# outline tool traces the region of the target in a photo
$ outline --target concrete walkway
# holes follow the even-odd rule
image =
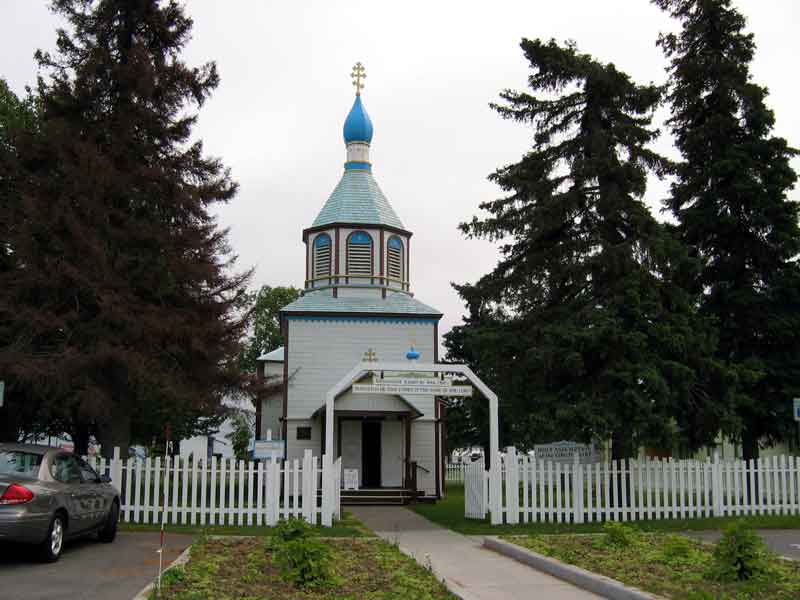
[[[465,600],[515,600],[530,599],[553,600],[581,600],[596,599],[601,597],[533,569],[514,560],[482,548],[482,538],[464,536],[436,525],[410,510],[400,507],[351,506],[346,509],[382,538],[400,546],[401,550],[412,556],[423,566],[430,567],[438,579],[444,579],[451,590]]]

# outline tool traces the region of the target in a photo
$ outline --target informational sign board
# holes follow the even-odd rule
[[[577,455],[580,463],[585,464],[597,462],[600,460],[598,449],[592,444],[583,444],[571,441],[561,441],[549,444],[534,445],[535,459],[563,463],[572,463]]]
[[[395,377],[387,376],[382,378],[377,375],[374,375],[372,383],[375,384],[388,384],[414,386],[420,386],[441,385],[452,386],[452,378],[418,377]]]
[[[800,421],[800,398],[795,398],[793,401],[793,410],[794,418],[796,421]],[[0,405],[2,405],[2,403],[0,400]]]
[[[359,469],[343,469],[343,484],[344,490],[359,490]]]
[[[377,393],[384,394],[409,395],[428,395],[456,397],[468,397],[472,396],[472,386],[457,386],[440,384],[440,383],[429,385],[405,385],[385,382],[374,384],[353,384],[352,391],[355,394],[373,394]]]
[[[284,459],[284,440],[255,440],[253,448],[253,459],[270,459],[274,457],[279,460]]]

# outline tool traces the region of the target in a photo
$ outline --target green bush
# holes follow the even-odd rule
[[[277,538],[283,542],[287,542],[311,536],[314,529],[302,518],[298,518],[292,517],[287,520],[279,522],[275,529]]]
[[[685,559],[690,556],[693,550],[693,546],[691,541],[682,535],[670,535],[665,537],[662,547],[661,555],[664,562],[672,562],[678,560]]]
[[[765,576],[769,573],[769,554],[762,539],[742,521],[737,521],[726,528],[720,541],[716,544],[713,554],[714,563],[711,574],[712,578],[723,582],[743,581]]]
[[[609,521],[603,525],[604,541],[607,546],[613,546],[622,548],[630,546],[636,540],[638,533],[635,529],[618,522],[613,522]]]
[[[276,537],[271,548],[276,564],[280,567],[282,577],[287,581],[299,587],[321,587],[333,583],[335,578],[331,567],[331,552],[329,547],[319,540],[313,538],[314,531],[304,520],[293,518],[279,524],[276,530]]]

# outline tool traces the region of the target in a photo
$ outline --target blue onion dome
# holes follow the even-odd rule
[[[361,142],[371,143],[373,132],[373,126],[369,117],[362,103],[360,95],[356,95],[355,101],[348,115],[343,128],[344,139],[345,143],[360,141]]]
[[[412,345],[411,347],[407,354],[406,353],[406,358],[409,360],[417,360],[420,358],[420,354]]]

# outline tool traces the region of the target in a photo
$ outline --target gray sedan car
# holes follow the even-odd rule
[[[24,444],[0,444],[0,542],[17,542],[37,545],[42,559],[51,562],[58,559],[66,539],[97,532],[101,542],[112,542],[116,534],[120,502],[118,493],[106,476],[100,476],[80,457],[56,448]]]

